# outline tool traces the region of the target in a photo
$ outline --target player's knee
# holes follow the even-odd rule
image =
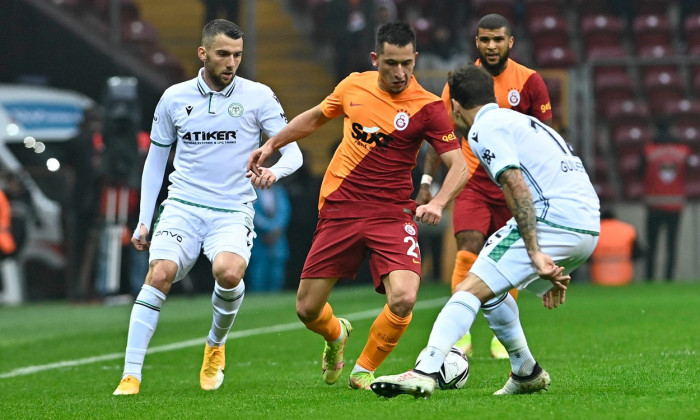
[[[410,290],[401,293],[394,296],[388,300],[388,305],[391,312],[400,317],[405,317],[409,315],[412,311],[416,301],[417,295],[416,291]]]
[[[308,323],[316,320],[319,316],[321,311],[303,301],[297,300],[296,306],[296,310],[298,318],[304,323]]]
[[[154,261],[149,268],[149,272],[144,283],[155,288],[166,294],[169,292],[177,272],[177,266],[173,264],[171,265],[164,263],[159,263],[158,261]]]
[[[231,289],[237,287],[240,283],[243,277],[243,273],[242,273],[234,267],[230,267],[215,273],[215,278],[220,287],[227,289]]]

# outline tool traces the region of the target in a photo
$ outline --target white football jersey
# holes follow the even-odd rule
[[[212,91],[204,82],[201,68],[198,77],[172,86],[165,91],[156,108],[151,131],[151,140],[154,145],[169,147],[177,142],[174,163],[175,170],[168,176],[170,181],[168,199],[216,209],[250,212],[257,196],[249,178],[245,178],[247,162],[251,152],[260,146],[263,132],[270,138],[277,133],[288,123],[284,111],[273,91],[266,85],[237,76],[231,84],[220,92]]]
[[[565,140],[554,130],[534,118],[509,109],[499,108],[497,104],[488,104],[480,109],[468,134],[469,145],[496,184],[498,177],[507,168],[519,168],[532,193],[537,219],[553,226],[572,230],[596,233],[600,232],[599,200],[582,163]]]

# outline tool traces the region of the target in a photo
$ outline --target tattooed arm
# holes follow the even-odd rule
[[[536,226],[537,222],[532,194],[524,179],[520,170],[516,168],[510,168],[503,171],[499,176],[498,180],[503,189],[507,205],[515,218],[520,234],[524,241],[528,254],[534,265],[540,278],[551,281],[554,287],[543,296],[543,304],[550,309],[558,307],[559,303],[564,303],[566,294],[566,287],[570,280],[570,276],[563,274],[564,267],[557,266],[553,261],[550,256],[542,252],[538,242]]]
[[[520,234],[524,241],[528,254],[531,258],[535,253],[540,251],[536,229],[536,219],[533,199],[530,190],[525,181],[520,170],[516,168],[510,168],[500,173],[498,181],[502,186],[508,207],[516,220]]]

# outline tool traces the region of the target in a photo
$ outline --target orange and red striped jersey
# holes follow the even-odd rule
[[[413,76],[407,89],[398,94],[391,94],[378,88],[378,71],[369,71],[361,73],[353,73],[338,84],[333,92],[322,101],[321,108],[326,117],[333,118],[344,115],[343,137],[326,171],[321,188],[319,202],[319,218],[334,218],[383,217],[415,211],[416,203],[410,197],[413,191],[411,172],[416,163],[417,155],[423,140],[427,140],[439,154],[460,148],[459,143],[453,131],[453,125],[440,98],[425,90]]]
[[[537,118],[541,121],[546,121],[552,119],[552,112],[550,98],[544,81],[538,73],[531,69],[508,58],[507,67],[502,73],[494,77],[494,93],[499,107],[511,109]],[[486,172],[480,166],[478,158],[473,154],[467,140],[463,139],[461,147],[469,168],[469,184],[484,192],[487,197],[500,198],[499,202],[504,199],[499,187],[490,180]],[[451,105],[449,93],[449,87],[446,83],[442,93],[443,100],[451,119]],[[480,65],[480,60],[476,60],[476,65]]]

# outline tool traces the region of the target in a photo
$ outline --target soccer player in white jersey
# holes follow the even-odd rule
[[[505,385],[495,395],[530,393],[547,390],[550,384],[549,374],[539,366],[529,349],[519,320],[517,304],[507,291],[512,288],[527,289],[541,296],[544,306],[550,309],[564,303],[571,272],[588,259],[597,244],[600,225],[599,201],[582,163],[562,137],[551,128],[531,117],[508,109],[499,108],[494,97],[493,78],[482,68],[470,64],[450,74],[448,81],[454,122],[462,133],[466,133],[471,147],[493,181],[502,188],[513,217],[506,225],[489,238],[465,280],[461,282],[436,319],[426,348],[413,370],[397,375],[378,377],[371,386],[374,392],[385,397],[408,394],[418,397],[430,397],[435,387],[437,374],[451,348],[471,326],[479,310],[483,310],[490,327],[507,350],[511,364],[511,374]]]
[[[200,378],[201,389],[218,390],[224,379],[226,338],[244,297],[243,276],[247,266],[255,233],[253,225],[255,193],[254,187],[268,188],[276,180],[293,172],[302,165],[302,154],[294,142],[281,149],[282,156],[275,165],[254,174],[246,170],[248,155],[259,146],[263,133],[272,138],[288,123],[283,110],[270,87],[235,75],[243,56],[243,34],[237,24],[221,19],[210,21],[204,28],[198,54],[204,65],[196,78],[174,85],[166,90],[156,108],[151,131],[151,145],[143,172],[139,222],[132,238],[133,245],[140,251],[149,250],[150,267],[143,287],[136,299],[131,314],[123,375],[114,395],[126,395],[139,393],[144,358],[150,340],[157,326],[160,310],[173,283],[183,278],[195,263],[202,249],[211,262],[215,284],[212,296],[213,322],[206,342]],[[176,142],[174,170],[169,176],[168,194],[153,230],[151,243],[147,239],[170,150]]]

